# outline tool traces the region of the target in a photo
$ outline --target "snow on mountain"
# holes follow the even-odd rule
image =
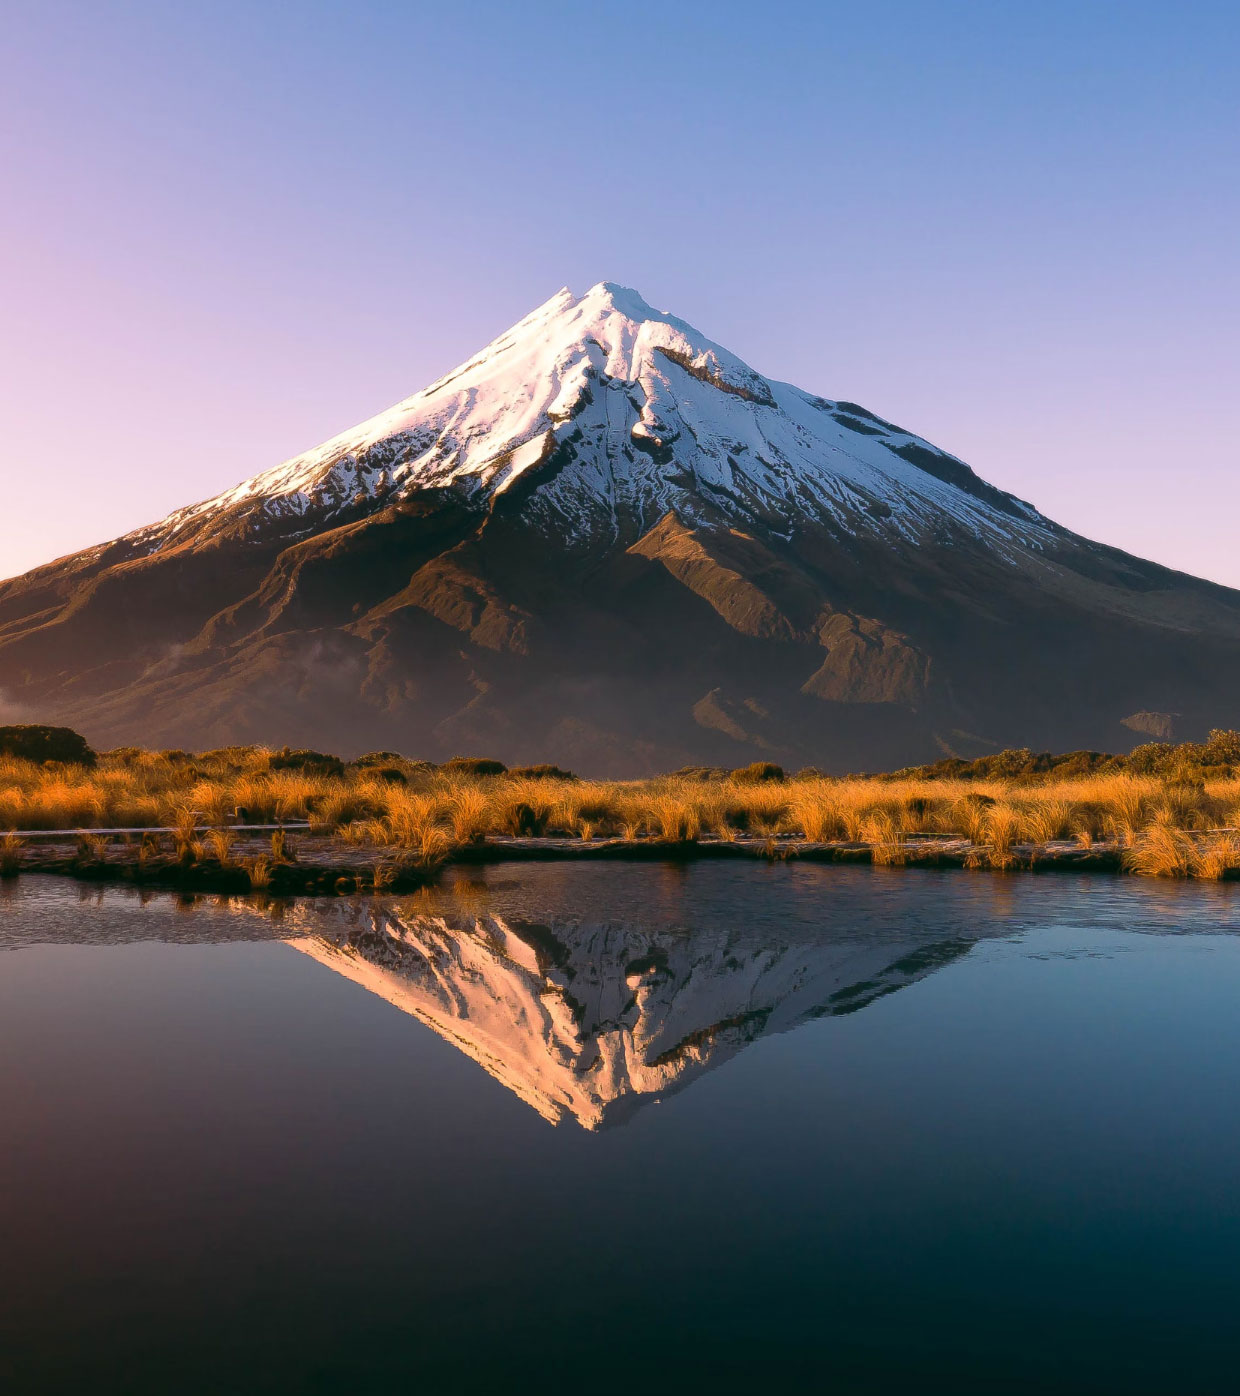
[[[1031,507],[981,482],[962,462],[851,403],[829,401],[764,377],[677,317],[652,309],[635,291],[602,281],[578,298],[564,288],[460,367],[391,409],[209,501],[184,509],[130,537],[150,552],[181,541],[218,519],[244,517],[251,532],[280,521],[286,534],[304,516],[307,532],[342,510],[399,501],[422,489],[451,487],[476,500],[493,501],[524,481],[535,486],[527,508],[564,543],[587,543],[602,529],[643,532],[671,509],[688,525],[712,516],[742,522],[758,517],[776,534],[795,529],[799,516],[826,519],[849,532],[942,540],[955,527],[999,546],[1041,547],[1056,527]]]

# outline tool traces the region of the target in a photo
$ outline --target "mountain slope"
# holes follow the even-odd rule
[[[1141,712],[1191,731],[1240,717],[1240,595],[1079,539],[928,443],[862,409],[770,381],[675,317],[652,310],[633,292],[604,282],[578,298],[562,290],[462,367],[380,416],[226,493],[117,540],[0,584],[0,698],[18,711],[79,726],[96,741],[198,745],[247,740],[398,749],[436,759],[465,749],[514,759],[571,762],[594,774],[630,774],[692,762],[735,764],[757,757],[854,769],[1012,744],[1121,747],[1135,738],[1123,722]]]

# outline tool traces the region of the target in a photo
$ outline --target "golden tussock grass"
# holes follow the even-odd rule
[[[870,845],[872,861],[876,865],[899,865],[906,861],[905,842],[905,831],[887,810],[880,810],[861,821],[858,832],[860,841]]]
[[[1127,869],[1140,875],[1169,878],[1193,878],[1216,880],[1240,874],[1240,835],[1230,830],[1220,830],[1197,835],[1177,829],[1165,822],[1155,822],[1137,833],[1123,855]]]
[[[974,847],[973,862],[1004,868],[1016,861],[1018,845],[1065,840],[1087,848],[1109,839],[1120,843],[1132,872],[1163,876],[1224,877],[1240,871],[1240,778],[1198,779],[1114,772],[1038,781],[937,778],[699,779],[682,775],[639,781],[599,781],[479,774],[470,768],[408,767],[394,776],[359,764],[336,774],[272,767],[269,751],[232,748],[224,753],[105,753],[93,769],[51,766],[0,756],[0,839],[5,831],[111,827],[172,828],[174,845],[183,856],[212,856],[225,864],[232,854],[230,824],[306,820],[315,833],[334,833],[353,843],[392,848],[394,857],[426,868],[442,862],[456,846],[495,836],[644,839],[683,844],[706,838],[865,843],[876,862],[903,862],[909,835],[962,839]],[[270,866],[253,867],[255,886],[270,876]],[[268,866],[283,855],[274,847]]]
[[[20,869],[23,841],[11,833],[0,837],[0,878],[11,878],[17,876]]]

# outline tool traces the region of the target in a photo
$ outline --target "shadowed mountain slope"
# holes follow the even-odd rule
[[[35,720],[69,723],[103,746],[126,742],[191,747],[252,740],[359,750],[381,746],[436,760],[464,750],[523,762],[556,761],[592,774],[640,774],[692,762],[734,765],[760,758],[846,770],[1017,746],[1123,749],[1156,719],[1183,735],[1240,723],[1240,594],[1081,539],[979,478],[962,462],[861,408],[768,380],[677,318],[651,309],[633,292],[604,282],[578,298],[563,290],[460,368],[386,413],[243,485],[125,537],[0,584],[0,702]]]

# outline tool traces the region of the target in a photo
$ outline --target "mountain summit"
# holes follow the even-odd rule
[[[78,726],[96,741],[194,745],[251,740],[333,746],[347,752],[384,746],[435,759],[462,751],[573,764],[592,774],[636,774],[691,762],[734,765],[757,758],[857,769],[1011,745],[1122,747],[1142,732],[1236,724],[1240,707],[1240,595],[1076,537],[927,442],[860,407],[767,379],[682,320],[649,307],[636,292],[604,281],[577,298],[563,289],[455,371],[381,415],[229,491],[119,539],[0,584],[0,699],[26,713]]]
[[[612,541],[672,510],[685,522],[712,523],[722,513],[744,524],[756,515],[793,528],[803,514],[831,517],[849,531],[892,532],[916,539],[950,521],[979,536],[1033,538],[1052,527],[1032,508],[981,483],[964,465],[852,404],[830,402],[765,378],[677,317],[654,310],[634,291],[603,281],[578,298],[562,290],[463,365],[394,408],[218,497],[183,510],[131,537],[158,549],[244,521],[253,529],[299,531],[371,501],[400,502],[428,489],[452,489],[476,502],[537,495],[531,512],[567,544],[598,544],[600,526]]]

